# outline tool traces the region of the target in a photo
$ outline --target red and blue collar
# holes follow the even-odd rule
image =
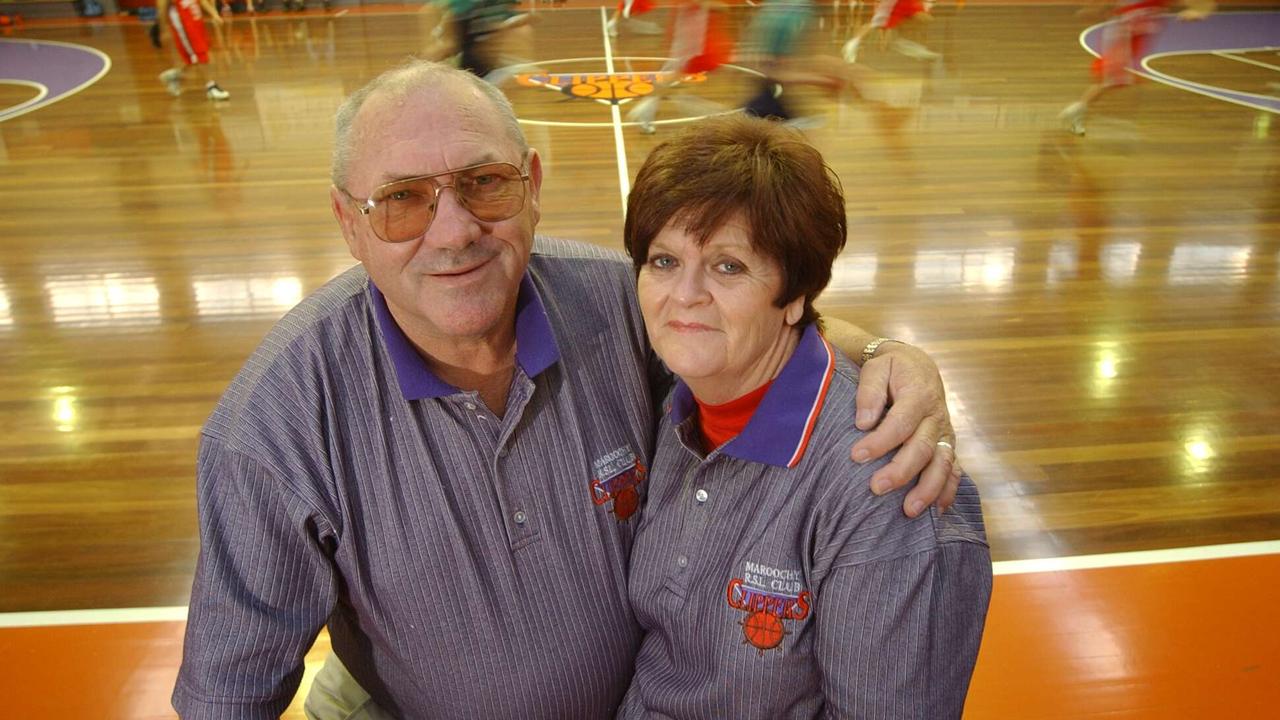
[[[805,328],[794,352],[767,392],[743,431],[720,448],[719,452],[743,460],[783,467],[793,467],[799,463],[805,451],[826,397],[835,368],[835,356],[831,346],[817,329],[815,323]],[[696,403],[687,385],[677,379],[672,398],[671,418],[674,425],[679,425],[696,413]]]
[[[461,392],[457,388],[445,382],[433,373],[390,314],[384,297],[370,278],[367,289],[384,345],[392,361],[402,394],[407,401],[449,396]],[[516,361],[528,377],[534,377],[558,361],[560,356],[551,325],[540,297],[527,271],[521,279],[516,308]]]

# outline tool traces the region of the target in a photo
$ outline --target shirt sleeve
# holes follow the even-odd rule
[[[825,700],[825,718],[924,719],[960,718],[979,647],[991,590],[991,564],[986,545],[972,542],[953,542],[904,556],[835,568],[822,583],[815,606],[815,648]]]
[[[204,436],[196,465],[201,544],[186,629],[182,662],[172,700],[182,718],[277,718],[296,693],[303,671],[303,658],[337,602],[337,579],[331,558],[334,535],[321,515],[255,459],[228,448],[221,440]]]

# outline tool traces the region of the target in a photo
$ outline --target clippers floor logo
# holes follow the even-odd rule
[[[747,561],[744,565],[743,577],[729,580],[726,591],[726,598],[730,607],[744,611],[747,616],[738,622],[743,629],[744,643],[754,646],[762,657],[767,650],[779,649],[789,632],[784,621],[801,622],[809,616],[812,604],[812,594],[803,588],[801,571],[797,570],[783,570]]]
[[[685,117],[667,117],[654,122],[659,125],[689,122],[712,115],[737,111],[741,100],[755,92],[761,72],[750,68],[732,64],[721,65],[714,73],[664,72],[668,58],[647,56],[612,56],[564,58],[526,63],[504,88],[518,111],[520,122],[525,125],[557,127],[613,127],[616,121],[609,116],[615,109],[653,95],[657,87],[671,83],[671,107],[683,108]],[[640,124],[637,120],[624,119],[619,123],[625,127]]]
[[[517,76],[517,82],[524,87],[540,87],[559,92],[572,97],[594,100],[606,104],[620,104],[652,93],[656,85],[670,83],[680,84],[705,83],[707,78],[705,73],[686,74],[655,71],[634,71],[613,73],[525,73]]]
[[[611,511],[620,522],[629,519],[639,507],[639,494],[638,487],[643,481],[646,475],[646,469],[630,448],[623,446],[594,461],[593,465],[594,477],[590,485],[591,496],[595,505],[601,506],[613,500]]]

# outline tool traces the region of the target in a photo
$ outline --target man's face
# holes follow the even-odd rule
[[[520,279],[527,265],[539,212],[540,158],[532,150],[527,160],[509,136],[490,101],[452,80],[431,91],[418,91],[402,99],[378,95],[368,99],[356,119],[352,134],[356,144],[345,190],[361,201],[383,184],[401,179],[443,172],[485,162],[504,161],[529,170],[530,180],[524,210],[508,220],[489,222],[479,220],[461,204],[452,188],[439,191],[434,219],[425,233],[406,242],[388,243],[378,237],[350,197],[335,189],[331,193],[331,204],[353,256],[361,262],[386,299],[393,316],[406,333],[418,346],[469,339],[483,339],[511,330]],[[443,186],[452,182],[452,175],[437,178]]]

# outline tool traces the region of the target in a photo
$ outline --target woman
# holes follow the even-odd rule
[[[624,243],[637,268],[639,298],[653,348],[676,376],[650,470],[645,510],[632,555],[629,596],[646,633],[621,718],[959,717],[979,644],[991,587],[991,569],[976,488],[966,476],[952,509],[909,519],[900,513],[900,500],[872,495],[865,480],[883,461],[860,467],[847,462],[848,448],[856,438],[854,397],[858,374],[854,364],[825,341],[814,304],[845,241],[844,201],[838,181],[816,150],[783,125],[741,116],[721,116],[698,124],[654,150],[639,173],[628,202]]]

